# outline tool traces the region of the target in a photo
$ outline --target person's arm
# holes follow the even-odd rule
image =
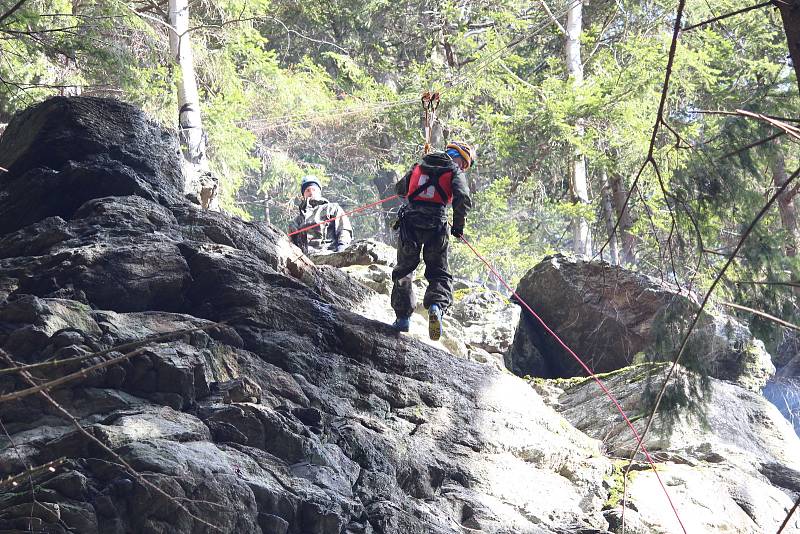
[[[395,185],[395,192],[400,196],[405,198],[408,194],[409,180],[414,168],[413,166]]]
[[[453,178],[452,183],[453,201],[452,199],[453,213],[453,225],[451,231],[452,235],[460,238],[463,234],[466,221],[466,216],[472,206],[468,182],[463,172],[456,172]]]
[[[307,252],[307,232],[301,232],[290,237],[291,242],[296,246],[301,249],[304,253]],[[302,215],[298,215],[292,222],[289,226],[289,233],[291,233],[302,228],[303,227],[304,219]]]
[[[343,215],[345,211],[336,203],[335,209],[331,217],[340,217],[335,222],[335,232],[337,241],[336,248],[337,252],[341,252],[343,250],[351,243],[353,234],[352,227],[349,217],[347,215]]]

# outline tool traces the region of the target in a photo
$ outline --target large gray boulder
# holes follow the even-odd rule
[[[106,101],[55,99],[16,119],[13,131],[24,136],[27,121],[64,156],[46,166],[20,148],[19,141],[0,139],[0,162],[11,162],[12,178],[0,180],[0,202],[16,211],[13,217],[0,209],[0,348],[21,365],[84,356],[88,357],[33,372],[40,382],[79,371],[120,353],[94,354],[148,336],[225,321],[223,326],[150,345],[123,363],[87,373],[51,394],[89,433],[84,434],[51,403],[39,395],[0,404],[0,418],[7,433],[0,435],[0,480],[57,459],[55,471],[39,471],[0,492],[0,532],[169,533],[395,534],[605,532],[602,510],[611,466],[595,441],[568,424],[523,382],[508,373],[443,352],[353,312],[370,293],[335,267],[313,265],[275,228],[231,218],[181,202],[176,182],[137,164],[128,188],[108,188],[133,152],[124,146],[87,157],[96,172],[71,194],[42,187],[38,177],[49,172],[54,184],[69,183],[73,167],[58,120],[63,107],[103,111],[84,123],[86,139],[137,137],[137,132],[113,132],[128,108]],[[16,373],[0,373],[0,395],[28,386]],[[143,483],[143,478],[160,487],[170,498]],[[23,202],[33,208],[22,215]]]
[[[53,97],[18,114],[11,120],[0,141],[0,166],[8,170],[0,173],[0,234],[11,232],[51,216],[69,217],[88,200],[105,196],[135,195],[165,205],[182,201],[184,185],[178,158],[179,148],[175,134],[161,127],[133,106],[112,99]]]
[[[572,259],[558,255],[545,259],[525,275],[519,284],[517,292],[541,317],[595,372],[602,373],[622,368],[640,360],[668,361],[674,359],[683,336],[699,307],[695,296],[656,279],[605,263]],[[706,308],[691,336],[682,360],[685,365],[716,378],[732,381],[758,391],[775,370],[762,342],[754,338],[746,326],[731,316]],[[523,317],[513,345],[506,358],[507,367],[517,374],[546,377],[584,376],[585,371],[527,312]]]

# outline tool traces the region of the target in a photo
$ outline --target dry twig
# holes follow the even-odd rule
[[[99,351],[75,357],[48,361],[33,364],[21,365],[16,367],[0,369],[0,376],[7,374],[34,370],[79,362],[97,357],[101,357],[113,352],[121,352],[136,348],[153,343],[157,343],[167,341],[172,341],[181,336],[199,331],[210,330],[226,323],[231,320],[220,321],[197,327],[169,332],[150,337],[137,341],[123,344]]]
[[[772,5],[772,0],[768,0],[768,1],[737,10],[733,12],[728,13],[688,26],[682,30],[685,32],[725,19],[757,9]]]
[[[25,472],[10,476],[0,481],[0,489],[10,486],[16,488],[19,484],[19,480],[28,479],[44,472],[49,472],[54,473],[57,467],[61,465],[66,459],[64,456],[58,459],[35,467],[28,468]]]
[[[792,323],[788,322],[762,311],[730,302],[722,301],[719,304],[729,307],[754,314],[767,319],[771,321],[793,330],[800,331],[800,327]]]
[[[786,517],[778,530],[776,534],[781,534],[785,528],[788,524],[792,516],[797,509],[800,505],[800,496],[799,496],[793,507],[789,511]]]

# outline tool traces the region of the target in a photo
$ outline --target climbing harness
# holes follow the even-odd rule
[[[432,148],[432,127],[436,120],[436,111],[440,102],[440,96],[439,92],[433,92],[427,91],[422,94],[421,98],[424,114],[424,135],[423,156],[431,152]]]
[[[686,534],[686,529],[670,496],[660,476],[653,460],[643,443],[639,434],[617,400],[611,393],[605,385],[589,367],[544,321],[512,288],[496,270],[462,235],[460,239],[503,285],[513,296],[542,326],[581,366],[597,384],[614,405],[637,440],[637,444],[644,453],[683,531]]]
[[[410,227],[406,218],[408,205],[403,205],[398,211],[396,220],[392,226],[393,230],[397,231],[400,243],[408,244],[414,247],[419,246],[414,236],[416,235]]]

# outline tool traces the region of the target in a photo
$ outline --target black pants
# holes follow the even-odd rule
[[[426,309],[435,303],[445,312],[452,302],[452,276],[449,271],[448,255],[449,251],[449,233],[446,221],[416,220],[408,215],[400,224],[404,225],[397,251],[397,264],[392,273],[393,284],[391,303],[397,317],[411,317],[416,304],[416,298],[413,288],[413,274],[420,261],[420,252],[425,263],[424,275],[429,284],[424,296],[423,303]]]

